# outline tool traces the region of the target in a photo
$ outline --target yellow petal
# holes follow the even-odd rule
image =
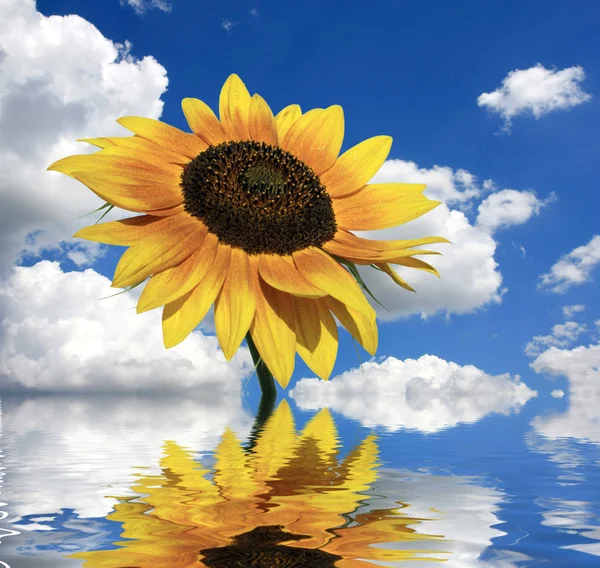
[[[440,277],[439,273],[434,267],[423,261],[419,259],[411,257],[402,258],[394,259],[391,261],[393,264],[397,264],[429,272],[439,277]]]
[[[73,236],[91,241],[120,246],[128,246],[146,234],[153,230],[153,224],[160,218],[145,215],[93,225],[83,228],[76,232]]]
[[[249,131],[251,139],[257,141],[262,142],[276,147],[278,141],[276,125],[271,109],[263,98],[260,95],[256,94],[251,97],[249,116]]]
[[[332,372],[336,359],[338,347],[338,336],[336,323],[325,301],[301,298],[292,296],[292,301],[294,305],[296,337],[297,341],[296,347],[299,354],[311,370],[324,380],[328,380]]]
[[[271,286],[277,289],[288,293],[297,296],[312,298],[319,298],[327,295],[325,292],[317,288],[308,282],[297,269],[291,256],[271,255],[260,255],[259,260],[259,269],[261,277]]]
[[[219,109],[221,124],[226,135],[229,140],[247,140],[250,138],[249,127],[250,95],[245,85],[240,78],[236,74],[232,74],[227,79],[221,91],[219,105]]]
[[[186,156],[152,142],[138,135],[123,137],[113,137],[90,139],[82,139],[77,141],[84,141],[102,148],[107,149],[113,147],[128,148],[136,151],[136,155],[143,159],[152,163],[154,160],[158,159],[168,163],[183,165],[188,163],[191,160]]]
[[[301,116],[290,128],[280,145],[283,149],[288,151],[311,167],[319,176],[334,165],[342,145],[344,133],[344,122],[343,109],[337,104],[324,109],[314,109]]]
[[[116,268],[112,287],[124,287],[140,283],[149,276],[175,266],[182,262],[197,250],[197,243],[203,240],[207,232],[207,227],[199,220],[186,214],[163,217],[160,228],[156,225],[156,230],[144,236],[140,239],[123,254]]]
[[[118,123],[138,135],[159,145],[193,159],[200,153],[205,150],[208,146],[205,142],[196,136],[182,131],[172,126],[157,120],[141,117],[130,116],[117,119]]]
[[[177,345],[187,337],[205,316],[215,300],[222,286],[228,272],[232,248],[227,245],[219,244],[215,259],[206,275],[196,287],[180,298],[166,305],[163,311],[162,321],[164,344],[167,349]]]
[[[182,203],[183,197],[180,187],[173,184],[170,179],[168,184],[165,177],[161,180],[157,174],[157,180],[149,179],[142,179],[138,176],[134,178],[127,175],[115,175],[111,173],[104,174],[84,172],[72,172],[71,176],[85,185],[97,195],[112,205],[131,211],[142,212],[169,209]]]
[[[328,306],[339,321],[364,348],[369,354],[374,355],[377,349],[378,341],[378,331],[374,311],[372,316],[368,316],[331,297],[327,297],[325,300]]]
[[[85,142],[91,145],[101,148],[106,148],[115,145],[107,138],[84,138],[75,140],[78,142]]]
[[[373,314],[373,309],[369,304],[358,285],[351,275],[326,253],[314,247],[295,252],[292,256],[297,268],[304,277],[313,285],[342,302],[368,315]]]
[[[330,195],[337,198],[357,191],[371,180],[384,163],[391,148],[392,138],[388,136],[375,136],[360,143],[348,150],[336,160],[335,164],[321,176],[321,180]]]
[[[368,185],[360,191],[348,197],[332,200],[337,223],[341,227],[352,230],[374,230],[383,229],[399,225],[415,219],[436,207],[440,202],[427,199],[421,192],[425,186],[421,184],[408,184],[393,183]]]
[[[232,248],[231,255],[231,261],[227,276],[215,303],[214,317],[216,332],[221,348],[227,360],[231,359],[239,347],[247,332],[254,317],[256,305],[256,297],[248,254],[239,248]]]
[[[225,142],[227,138],[219,121],[215,114],[209,106],[201,100],[193,98],[185,98],[182,102],[182,109],[189,125],[192,131],[209,145],[216,145],[220,143]]]
[[[380,268],[384,272],[397,284],[405,289],[409,291],[416,292],[409,284],[405,281],[386,263],[376,263],[376,266]]]
[[[154,163],[140,159],[133,149],[125,148],[120,148],[112,146],[93,154],[73,155],[57,161],[47,168],[48,170],[57,171],[71,176],[75,172],[84,172],[125,176],[135,179],[153,180],[173,184],[179,184],[181,173],[181,167],[163,162]]]
[[[279,112],[275,118],[279,144],[282,141],[290,128],[300,117],[302,115],[301,108],[298,104],[293,104],[286,107]]]
[[[295,361],[296,341],[293,307],[290,296],[271,287],[257,278],[255,282],[260,281],[257,286],[256,311],[254,320],[250,328],[252,338],[263,360],[275,378],[283,388],[286,388],[293,373]]]
[[[396,251],[400,251],[419,246],[436,243],[450,243],[450,241],[443,237],[436,236],[405,240],[385,240],[367,239],[359,237],[343,229],[339,229],[334,236],[334,240],[338,243],[350,249],[362,249],[385,252]]]
[[[154,275],[146,285],[137,303],[137,313],[141,313],[171,302],[184,295],[200,283],[210,268],[216,256],[218,245],[218,237],[208,232],[202,242],[198,240],[198,250],[196,251],[180,264]]]

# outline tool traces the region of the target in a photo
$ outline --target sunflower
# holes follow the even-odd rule
[[[195,460],[191,453],[173,441],[166,442],[159,475],[137,474],[132,495],[120,497],[107,519],[123,524],[122,540],[113,543],[116,548],[75,553],[72,557],[84,560],[84,568],[189,568],[239,566],[278,566],[322,568],[376,568],[382,562],[398,562],[418,559],[443,560],[430,555],[440,553],[427,548],[428,542],[444,540],[440,536],[418,533],[412,527],[425,520],[405,515],[406,503],[398,502],[398,508],[376,508],[378,496],[366,493],[378,479],[378,450],[376,438],[370,435],[341,459],[339,440],[334,420],[326,408],[311,419],[302,432],[297,432],[289,405],[284,400],[264,426],[252,451],[245,450],[241,442],[231,430],[225,432],[215,452],[215,465],[210,469]]]
[[[398,183],[368,184],[388,156],[392,141],[389,136],[374,136],[340,154],[344,132],[343,108],[336,105],[303,113],[298,105],[290,105],[274,116],[264,99],[257,94],[251,96],[238,75],[230,75],[222,89],[219,102],[220,121],[203,101],[186,97],[181,104],[193,135],[154,119],[130,116],[117,119],[133,136],[84,139],[101,150],[96,153],[66,157],[48,167],[80,181],[111,206],[143,214],[125,219],[88,226],[73,236],[97,242],[128,247],[116,267],[112,287],[130,288],[150,278],[137,303],[138,314],[163,306],[162,324],[165,348],[172,348],[188,336],[214,305],[215,332],[226,359],[231,359],[248,333],[266,365],[284,389],[293,373],[296,351],[319,377],[329,379],[337,355],[338,335],[335,317],[371,355],[376,351],[378,339],[375,312],[363,293],[356,265],[370,265],[388,274],[401,287],[413,289],[390,268],[391,263],[438,273],[415,255],[439,254],[414,247],[448,240],[440,237],[388,241],[363,239],[350,232],[384,229],[414,220],[439,204],[423,196],[424,185]]]

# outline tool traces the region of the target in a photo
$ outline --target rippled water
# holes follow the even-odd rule
[[[204,404],[189,399],[2,397],[2,481],[0,511],[0,567],[131,567],[303,566],[307,567],[430,566],[443,564],[454,567],[509,566],[587,567],[600,565],[600,451],[597,445],[578,439],[544,435],[531,414],[496,416],[427,433],[416,430],[389,432],[364,427],[329,411],[307,412],[299,410],[293,401],[280,403],[260,433],[253,432],[253,415],[242,401]]]

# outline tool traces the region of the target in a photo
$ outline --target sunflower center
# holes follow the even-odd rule
[[[331,199],[318,177],[310,167],[287,151],[261,142],[243,141],[224,143],[209,147],[185,166],[181,178],[184,208],[187,213],[202,220],[211,232],[223,242],[251,254],[269,253],[287,255],[310,246],[319,246],[332,239],[337,229]]]

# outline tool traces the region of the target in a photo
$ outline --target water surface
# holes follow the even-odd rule
[[[253,414],[242,400],[202,401],[174,398],[97,397],[2,397],[2,500],[0,560],[11,567],[130,567],[273,566],[437,566],[466,567],[499,566],[592,567],[600,563],[600,449],[588,439],[552,435],[548,424],[560,417],[544,414],[534,405],[517,414],[487,416],[468,424],[438,425],[432,430],[366,427],[333,411],[302,411],[294,400],[282,402],[260,433],[252,433]]]

